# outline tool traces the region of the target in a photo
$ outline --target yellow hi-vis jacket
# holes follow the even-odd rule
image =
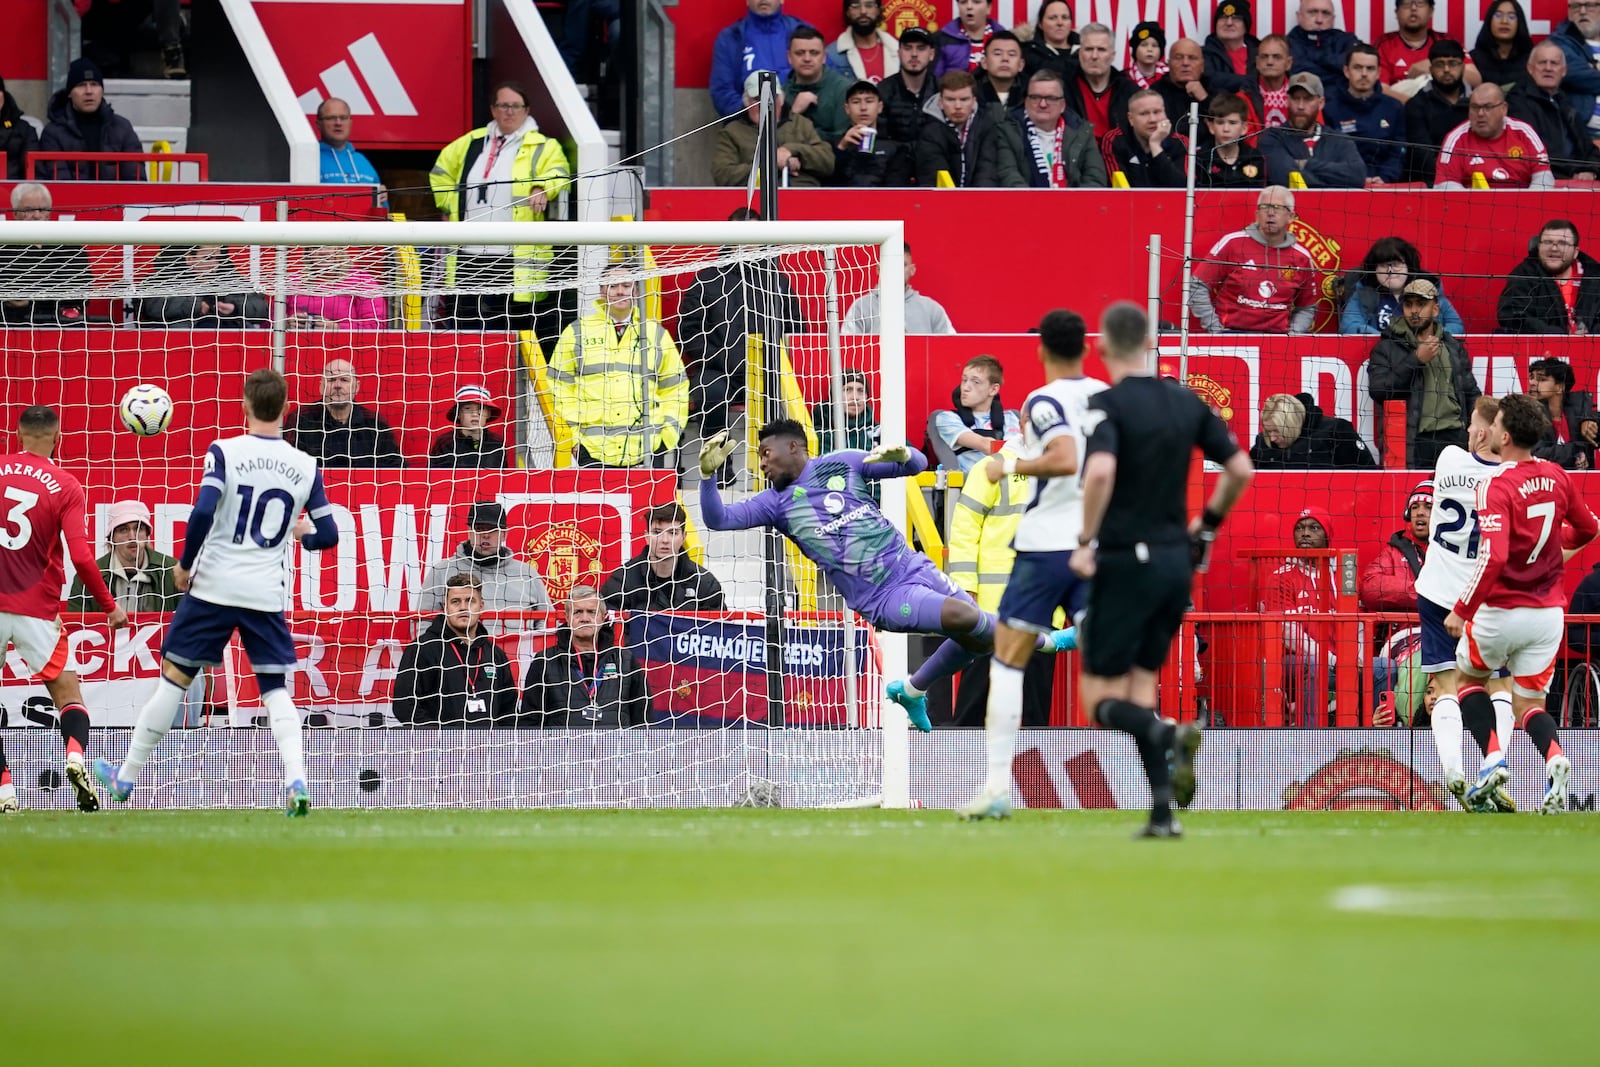
[[[689,385],[679,352],[670,334],[655,320],[643,320],[636,307],[621,337],[601,300],[596,311],[565,328],[550,359],[547,373],[558,414],[568,423],[578,442],[594,461],[612,466],[635,466],[659,448],[676,448],[688,415]]]
[[[983,474],[984,461],[965,476],[962,492],[951,520],[947,550],[947,573],[955,583],[974,597],[980,609],[992,613],[997,612],[1003,591],[1012,571],[1015,552],[1012,541],[1031,494],[1030,479],[1024,475],[1003,476],[998,482],[991,482]],[[1015,456],[1014,450],[1003,449],[999,456]]]
[[[552,200],[571,183],[568,161],[560,144],[532,129],[523,135],[513,161],[512,220],[519,223],[543,221],[545,212],[528,208],[526,198],[539,188]],[[486,128],[480,127],[453,141],[441,151],[428,178],[436,204],[451,222],[462,220],[469,187],[466,179],[485,146]],[[531,245],[513,247],[514,300],[532,301],[543,296],[541,290],[553,252],[549,246]],[[456,255],[453,251],[446,259],[446,286],[455,285]]]

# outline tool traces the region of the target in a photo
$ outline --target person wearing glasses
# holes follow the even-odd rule
[[[1591,137],[1600,136],[1600,0],[1572,0],[1568,6],[1569,19],[1556,26],[1548,39],[1563,50],[1568,68],[1560,88],[1568,95],[1581,123],[1585,125]]]
[[[560,143],[543,135],[529,112],[529,95],[516,83],[502,83],[493,89],[490,122],[449,143],[440,153],[429,176],[435,202],[447,220],[507,223],[537,223],[545,219],[552,200],[570,184],[571,169]],[[543,344],[553,343],[561,331],[555,296],[544,291],[543,283],[553,251],[549,246],[531,244],[514,246],[464,246],[446,259],[446,285],[457,292],[446,300],[446,318],[451,328],[463,330],[535,330]]]
[[[1546,146],[1533,126],[1508,116],[1506,98],[1498,85],[1484,84],[1474,90],[1470,99],[1468,121],[1452,130],[1442,145],[1436,168],[1435,189],[1463,189],[1472,187],[1476,176],[1493,189],[1555,188]]]
[[[1432,29],[1435,0],[1395,0],[1395,13],[1398,29],[1383,35],[1376,42],[1380,64],[1380,80],[1387,94],[1403,102],[1407,100],[1426,84],[1430,69],[1429,51],[1438,40],[1454,40],[1450,35]],[[1477,87],[1483,79],[1469,56],[1464,71],[1464,81],[1471,88]]]
[[[6,326],[67,325],[82,323],[85,319],[85,296],[92,287],[89,259],[85,247],[58,245],[2,245],[0,249],[0,290],[14,289],[20,278],[49,278],[51,288],[62,290],[66,295],[60,299],[6,299],[0,302],[0,323]],[[10,195],[10,219],[21,222],[49,221],[52,217],[52,199],[49,190],[39,183],[26,182],[14,186]]]
[[[319,104],[316,113],[316,124],[320,141],[320,182],[324,184],[352,184],[377,186],[380,204],[387,206],[386,193],[375,168],[368,158],[350,145],[353,127],[351,110],[347,102],[334,96]]]
[[[1109,184],[1104,161],[1086,122],[1067,110],[1065,83],[1061,73],[1047,68],[1036,72],[1028,82],[1023,114],[1015,118],[1023,134],[1024,173],[1033,188],[1107,188]]]
[[[1510,272],[1498,302],[1497,317],[1500,330],[1506,333],[1583,335],[1600,333],[1600,262],[1579,250],[1579,234],[1575,224],[1562,218],[1546,222],[1526,258]]]

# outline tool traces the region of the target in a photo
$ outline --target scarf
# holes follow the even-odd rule
[[[1270,90],[1258,82],[1258,87],[1263,103],[1262,128],[1269,128],[1284,125],[1287,120],[1288,82],[1286,81],[1280,90]]]
[[[1130,62],[1126,71],[1141,89],[1149,89],[1169,72],[1169,66],[1166,60],[1162,58],[1156,65],[1154,72],[1148,78],[1140,71],[1136,64]]]
[[[1068,183],[1063,154],[1063,143],[1065,124],[1065,118],[1060,116],[1055,127],[1053,153],[1047,154],[1043,137],[1037,126],[1029,121],[1028,126],[1029,142],[1036,169],[1048,177],[1050,188],[1068,188]]]

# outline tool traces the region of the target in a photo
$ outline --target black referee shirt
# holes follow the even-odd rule
[[[1192,448],[1199,447],[1208,459],[1223,464],[1240,449],[1225,423],[1193,392],[1173,380],[1148,376],[1130,376],[1090,398],[1086,421],[1089,434],[1085,458],[1104,451],[1117,457],[1117,468],[1112,495],[1097,538],[1101,549],[1129,548],[1138,543],[1169,544],[1187,543],[1186,489]]]

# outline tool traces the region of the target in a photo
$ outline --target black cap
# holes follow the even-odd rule
[[[478,501],[469,506],[466,524],[468,528],[483,528],[506,529],[506,514],[502,505],[494,501]]]
[[[874,83],[865,79],[859,79],[849,86],[845,94],[846,100],[863,93],[877,95],[878,89]]]
[[[1465,60],[1466,56],[1462,45],[1456,41],[1446,38],[1437,39],[1431,46],[1428,55],[1429,60],[1453,58]]]
[[[918,26],[911,26],[901,31],[898,40],[898,44],[903,46],[910,43],[914,43],[934,46],[936,42],[932,33],[925,28]]]
[[[78,85],[86,82],[103,83],[104,79],[100,66],[90,59],[81,57],[72,61],[69,67],[64,88],[69,91]]]
[[[1136,49],[1141,42],[1148,39],[1154,39],[1161,48],[1164,54],[1167,46],[1166,36],[1163,27],[1159,22],[1151,21],[1144,21],[1137,24],[1131,32],[1129,40],[1130,47]]]
[[[1252,25],[1252,10],[1249,0],[1219,0],[1215,8],[1213,18],[1213,24],[1224,17],[1237,17],[1244,21],[1248,27]]]

